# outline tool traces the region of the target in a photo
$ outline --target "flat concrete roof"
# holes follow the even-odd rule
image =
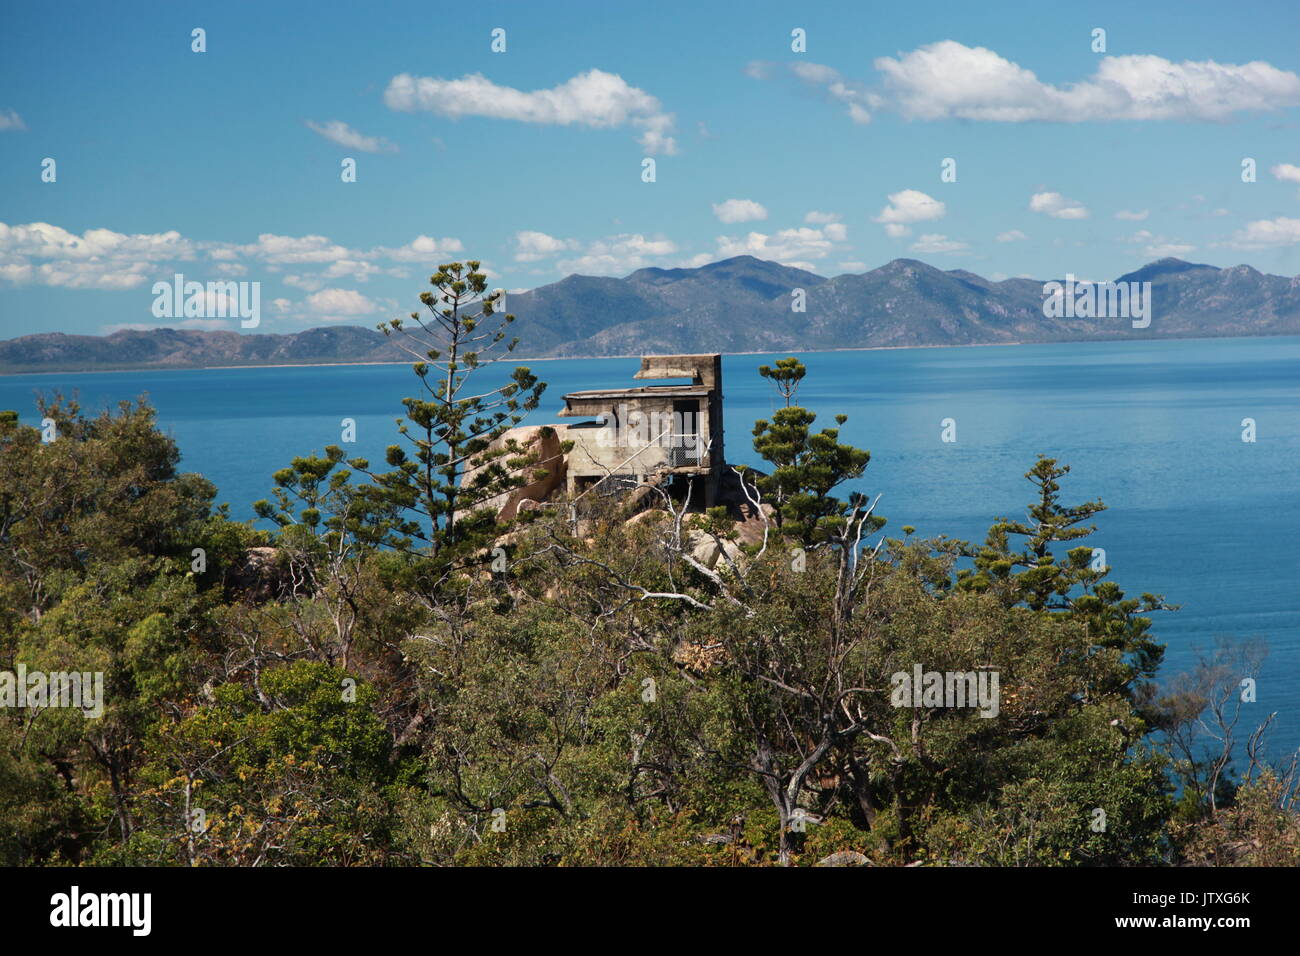
[[[680,386],[645,386],[617,389],[599,389],[578,391],[564,395],[564,400],[588,401],[622,397],[706,397],[714,390],[708,386],[684,385]]]

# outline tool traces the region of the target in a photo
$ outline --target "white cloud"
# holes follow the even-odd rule
[[[526,91],[496,84],[477,72],[455,79],[413,76],[405,73],[392,78],[383,96],[389,109],[411,112],[424,111],[452,119],[476,116],[548,125],[583,125],[595,128],[615,128],[629,125],[641,131],[639,141],[648,153],[674,154],[677,150],[672,133],[676,117],[664,111],[659,99],[625,81],[618,75],[593,68],[549,89]]]
[[[1238,65],[1209,60],[1174,62],[1155,55],[1103,56],[1092,75],[1060,87],[1040,81],[1034,73],[990,50],[945,39],[893,57],[878,57],[872,62],[880,81],[875,88],[844,78],[832,68],[815,64],[797,64],[786,69],[805,83],[822,89],[827,97],[847,104],[854,122],[867,122],[871,110],[890,109],[909,119],[932,120],[957,119],[997,122],[1074,122],[1124,120],[1223,120],[1238,112],[1269,111],[1300,105],[1300,76],[1258,60]],[[745,71],[754,78],[767,78],[780,69],[777,63],[752,63]]]
[[[437,238],[421,235],[400,247],[376,247],[366,250],[348,248],[320,235],[294,237],[265,233],[260,235],[256,243],[219,249],[209,253],[215,258],[229,258],[231,254],[255,258],[272,266],[317,264],[329,266],[320,274],[328,278],[353,277],[363,282],[371,276],[381,274],[402,277],[405,273],[397,269],[384,269],[373,262],[384,259],[404,263],[433,262],[439,258],[464,252],[462,240],[450,237]]]
[[[516,252],[514,257],[516,261],[531,262],[553,257],[563,252],[580,248],[580,244],[575,240],[560,239],[538,231],[522,230],[515,233]]]
[[[378,137],[365,136],[342,121],[332,120],[322,124],[309,120],[304,124],[322,137],[343,147],[368,153],[389,152],[398,152],[398,147],[385,139]]]
[[[831,83],[840,77],[839,72],[830,66],[799,60],[785,64],[792,74],[807,82],[820,84]],[[769,67],[773,64],[756,64],[752,66],[760,66]]]
[[[308,296],[303,304],[308,311],[326,320],[335,320],[376,313],[377,305],[356,290],[336,289],[325,289]]]
[[[1155,55],[1103,56],[1093,76],[1061,87],[1041,82],[1034,74],[988,49],[944,40],[895,57],[880,57],[874,61],[891,104],[907,118],[931,120],[957,118],[998,122],[1124,120],[1222,120],[1237,112],[1274,110],[1300,104],[1300,76],[1259,61],[1238,65],[1205,61],[1176,63]]]
[[[1031,211],[1045,214],[1053,218],[1072,220],[1087,218],[1089,214],[1086,207],[1074,200],[1068,199],[1058,192],[1039,192],[1032,196],[1028,207]]]
[[[555,237],[539,231],[526,230],[515,233],[515,260],[519,262],[535,262],[552,259],[567,253],[578,253],[555,261],[552,266],[562,272],[601,276],[622,275],[650,265],[664,265],[663,259],[678,252],[678,246],[671,240],[660,238],[649,238],[640,234],[622,234],[604,237],[585,244],[580,240]]]
[[[1144,229],[1135,233],[1125,241],[1142,245],[1141,255],[1148,259],[1156,259],[1170,257],[1179,258],[1196,249],[1194,245],[1169,239],[1162,235],[1156,235]]]
[[[557,262],[557,266],[562,272],[590,275],[621,275],[654,264],[657,259],[677,253],[678,248],[674,242],[666,239],[649,239],[639,234],[623,234],[597,240],[589,244],[581,256]]]
[[[1300,244],[1300,218],[1281,217],[1271,220],[1261,220],[1250,222],[1234,235],[1232,245],[1247,249]]]
[[[920,191],[907,189],[889,195],[887,204],[872,221],[884,224],[888,236],[896,238],[909,234],[908,225],[917,222],[937,220],[943,217],[946,212],[945,204]]]
[[[0,279],[18,284],[26,283],[32,281],[35,272],[29,263],[22,261],[12,261],[8,262],[0,261]]]
[[[39,265],[29,274],[31,278],[43,285],[85,289],[124,290],[136,287],[151,277],[152,271],[149,263],[128,263],[112,264],[93,262],[79,262],[65,260]]]
[[[257,263],[261,275],[294,266],[285,282],[308,291],[320,290],[332,280],[346,278],[363,282],[380,275],[406,277],[402,268],[385,268],[381,262],[428,262],[464,250],[459,239],[421,236],[398,248],[350,249],[321,235],[289,236],[263,232],[255,242],[246,244],[191,240],[175,232],[128,235],[101,228],[89,229],[80,235],[44,222],[10,226],[0,222],[0,279],[16,283],[32,282],[75,288],[128,289],[159,278],[159,274],[206,255],[205,267],[212,275],[244,276],[250,273],[248,263]],[[319,272],[303,273],[302,267],[319,266]]]
[[[1283,181],[1300,183],[1300,167],[1292,164],[1280,164],[1272,167],[1271,172],[1276,179]]]
[[[309,292],[313,292],[322,289],[326,284],[325,279],[317,275],[304,275],[290,274],[284,276],[283,280],[285,284]]]
[[[1149,214],[1149,210],[1145,209],[1138,211],[1121,210],[1115,213],[1115,218],[1120,220],[1131,221],[1141,221],[1146,220]]]
[[[1010,230],[997,234],[996,241],[1000,243],[1019,241],[1027,239],[1026,234],[1019,230]]]
[[[0,131],[25,131],[27,128],[23,120],[15,110],[0,110]]]
[[[742,255],[749,255],[801,268],[810,268],[810,261],[826,258],[831,252],[838,251],[842,254],[844,250],[837,250],[836,243],[844,242],[848,236],[844,224],[832,223],[821,229],[806,227],[781,230],[774,234],[751,232],[742,237],[717,237],[718,254],[722,259]]]
[[[40,258],[55,258],[85,260],[99,260],[109,257],[127,257],[155,261],[169,258],[192,257],[193,244],[174,230],[165,233],[128,235],[101,228],[89,229],[79,236],[64,229],[47,223],[37,222],[24,225],[8,226],[0,222],[0,252],[12,253]]]
[[[830,100],[845,106],[848,116],[854,124],[864,125],[870,122],[872,111],[882,105],[880,97],[866,88],[864,84],[846,79],[836,70],[826,65],[802,61],[783,63],[764,61],[754,61],[747,65],[745,73],[755,79],[766,79],[779,72],[791,76],[808,88],[817,89]]]
[[[151,234],[124,234],[101,228],[89,229],[79,235],[48,223],[37,222],[11,226],[0,222],[0,277],[16,282],[37,282],[45,285],[75,288],[124,289],[138,286],[156,271],[156,264],[164,261],[187,260],[194,258],[195,245],[175,231]]]
[[[721,203],[712,204],[713,213],[722,222],[727,224],[761,220],[765,220],[769,216],[766,208],[757,202],[749,199],[728,199]]]
[[[969,248],[967,243],[955,240],[950,240],[946,235],[938,234],[922,234],[919,239],[910,246],[911,251],[928,254],[941,254],[961,252]]]
[[[1151,258],[1161,258],[1172,257],[1179,258],[1193,251],[1196,247],[1191,244],[1172,242],[1154,244],[1144,247],[1143,252],[1144,256]]]
[[[838,268],[847,272],[855,273],[864,272],[867,270],[866,262],[856,261],[847,261],[839,263]]]
[[[341,259],[332,263],[321,275],[332,279],[345,277],[364,282],[374,275],[383,274],[387,271],[369,261],[354,259]]]
[[[375,252],[398,262],[432,262],[437,258],[449,254],[455,254],[464,251],[464,246],[461,240],[449,237],[437,238],[421,235],[404,245],[396,248],[382,247]]]
[[[804,222],[813,225],[822,225],[837,222],[842,218],[838,213],[818,211],[814,210],[807,213],[804,218]]]
[[[325,236],[309,235],[300,237],[284,236],[270,233],[259,234],[257,242],[237,247],[236,251],[240,254],[274,264],[326,263],[355,257],[359,254],[333,242]]]

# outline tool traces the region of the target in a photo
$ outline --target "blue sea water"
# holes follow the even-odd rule
[[[922,536],[942,534],[978,541],[996,516],[1022,517],[1032,489],[1022,476],[1041,452],[1073,466],[1062,487],[1067,502],[1101,497],[1108,505],[1089,544],[1105,549],[1112,576],[1131,594],[1159,592],[1182,610],[1156,616],[1155,632],[1168,646],[1162,677],[1191,669],[1197,650],[1209,650],[1217,637],[1263,639],[1268,648],[1255,703],[1242,718],[1251,727],[1271,711],[1279,712],[1269,750],[1276,758],[1300,748],[1300,598],[1296,584],[1300,543],[1300,338],[1292,337],[804,353],[808,373],[798,403],[818,412],[823,425],[842,412],[849,416],[841,437],[873,453],[860,490],[883,495],[878,509],[894,534],[912,524]],[[340,442],[342,419],[355,419],[358,441],[346,450],[382,463],[384,447],[398,440],[394,421],[416,382],[409,366],[338,366],[0,376],[0,408],[18,409],[26,422],[35,424],[34,392],[75,394],[89,410],[146,394],[183,453],[183,467],[210,477],[236,518],[252,517],[251,502],[270,495],[272,473],[293,458]],[[759,465],[749,442],[753,421],[774,411],[776,395],[755,369],[781,355],[733,355],[724,359],[727,460]],[[529,423],[553,422],[568,390],[626,385],[640,365],[635,358],[525,362],[550,386]],[[956,420],[956,442],[941,442],[943,419]],[[1256,422],[1257,441],[1243,442],[1243,418]]]

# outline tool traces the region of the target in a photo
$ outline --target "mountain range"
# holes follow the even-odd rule
[[[1153,317],[1149,328],[1135,329],[1127,318],[1050,318],[1043,313],[1043,281],[1020,278],[992,281],[965,270],[941,270],[915,259],[898,259],[869,272],[828,277],[744,255],[696,268],[643,268],[622,278],[573,275],[552,284],[509,296],[508,310],[518,316],[519,355],[529,357],[588,357],[683,352],[775,352],[847,348],[939,346],[1152,338],[1185,338],[1300,334],[1300,277],[1269,276],[1245,264],[1223,269],[1166,257],[1118,278],[1115,282],[1151,282]],[[225,366],[401,362],[409,358],[380,332],[360,326],[334,325],[283,334],[173,329],[124,330],[105,336],[44,333],[0,341],[0,373]],[[804,312],[791,308],[795,289],[805,290]]]

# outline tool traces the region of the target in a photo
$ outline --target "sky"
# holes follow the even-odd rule
[[[260,332],[289,332],[338,323],[370,326],[413,310],[438,262],[478,258],[496,287],[522,291],[575,274],[622,276],[645,266],[685,267],[747,253],[834,277],[907,257],[990,277],[1111,279],[1165,256],[1294,276],[1300,262],[1300,3],[1140,3],[674,3],[240,3],[8,4],[0,13],[0,339],[39,332],[106,333],[125,327],[244,328],[208,295],[199,316],[160,315],[155,282],[258,282]]]

